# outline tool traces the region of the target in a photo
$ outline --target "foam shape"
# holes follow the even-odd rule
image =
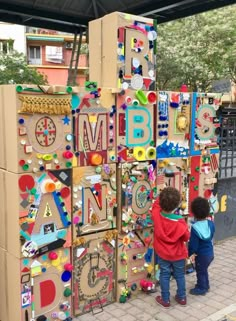
[[[56,288],[55,283],[51,280],[45,280],[39,283],[40,290],[40,296],[41,308],[43,308],[53,303],[55,299],[56,295]]]

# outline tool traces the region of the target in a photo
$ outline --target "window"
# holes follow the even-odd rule
[[[41,47],[39,46],[29,46],[29,64],[38,65],[42,64],[41,63]]]
[[[61,64],[63,61],[63,49],[62,47],[50,46],[46,46],[46,61],[53,63]]]
[[[0,40],[0,52],[5,54],[9,53],[13,51],[13,48],[14,40],[10,39],[6,40]]]

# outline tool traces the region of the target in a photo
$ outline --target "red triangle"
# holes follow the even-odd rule
[[[124,149],[123,150],[118,152],[118,156],[122,158],[121,159],[125,160],[126,162],[127,158],[127,151],[128,150]]]
[[[30,269],[26,267],[24,267],[21,271],[22,273],[26,273],[30,272]]]
[[[29,194],[27,193],[21,193],[20,195],[23,200],[28,198]]]
[[[149,90],[149,87],[152,81],[150,78],[143,78],[143,82],[147,90],[148,88]]]

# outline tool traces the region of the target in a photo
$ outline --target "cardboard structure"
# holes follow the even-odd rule
[[[158,97],[157,113],[156,124],[156,133],[157,141],[156,139],[157,152],[158,158],[183,157],[187,157],[189,154],[189,139],[191,104],[191,93],[169,92],[160,91]]]
[[[73,274],[74,278],[73,282],[74,298],[74,302],[73,307],[75,316],[90,312],[94,314],[101,312],[104,306],[115,301],[115,270],[116,264],[115,260],[116,256],[116,240],[117,234],[115,230],[112,230],[104,232],[100,232],[77,239],[77,243],[73,248],[73,258],[74,270]]]
[[[141,289],[146,292],[155,291],[158,269],[153,248],[153,224],[151,214],[152,205],[162,189],[170,185],[180,190],[182,200],[177,212],[187,218],[189,214],[189,202],[199,195],[209,199],[213,214],[217,209],[217,181],[219,158],[217,137],[219,130],[218,110],[221,103],[221,95],[183,92],[155,92],[155,81],[156,23],[152,20],[120,13],[114,13],[90,23],[90,80],[81,88],[49,86],[9,85],[0,87],[0,266],[1,298],[0,321],[49,321],[58,320],[71,321],[74,316],[102,311],[104,306],[117,300],[123,303],[137,294]]]
[[[77,167],[73,169],[73,237],[75,238],[85,234],[92,234],[90,233],[109,229],[116,228],[117,210],[117,199],[116,192],[117,188],[116,181],[116,168],[115,164],[105,164],[96,167],[92,166],[82,167]]]
[[[93,166],[102,164],[113,163],[116,161],[116,114],[115,95],[111,89],[98,89],[96,83],[92,82],[88,82],[85,86],[85,88],[81,88],[77,94],[72,94],[72,121],[73,143],[73,148],[78,166]]]
[[[124,303],[128,299],[138,294],[141,288],[141,284],[142,280],[147,280],[147,276],[155,285],[156,281],[154,276],[155,268],[155,255],[153,247],[153,228],[146,228],[142,230],[133,231],[125,235],[120,234],[118,237],[118,246],[117,269],[117,298],[119,298],[120,303]]]
[[[156,20],[145,18],[117,12],[107,15],[100,19],[90,22],[89,27],[89,37],[90,41],[89,48],[91,54],[90,57],[90,79],[97,81],[99,86],[103,87],[120,88],[125,90],[129,88],[133,90],[155,90],[156,68],[155,69],[156,59],[156,45],[157,39]]]
[[[156,160],[156,153],[154,139],[154,113],[156,98],[156,93],[152,91],[147,92],[140,90],[135,91],[126,89],[121,92],[117,95],[117,156],[119,162],[124,162],[152,160]]]

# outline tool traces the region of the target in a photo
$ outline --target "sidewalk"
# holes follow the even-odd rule
[[[149,295],[142,293],[136,299],[131,300],[124,304],[116,303],[110,305],[104,308],[104,311],[96,315],[88,314],[79,317],[73,321],[93,321],[97,320],[104,321],[116,321],[120,320],[125,321],[195,321],[236,321],[236,260],[235,256],[236,250],[236,237],[215,245],[215,259],[209,270],[210,274],[210,291],[204,296],[193,296],[189,294],[187,298],[188,303],[186,307],[182,307],[175,302],[173,298],[175,294],[176,285],[174,279],[171,283],[171,292],[172,298],[171,302],[172,308],[165,310],[155,303],[155,297],[159,292]],[[195,285],[195,273],[186,275],[187,287],[187,292]]]

